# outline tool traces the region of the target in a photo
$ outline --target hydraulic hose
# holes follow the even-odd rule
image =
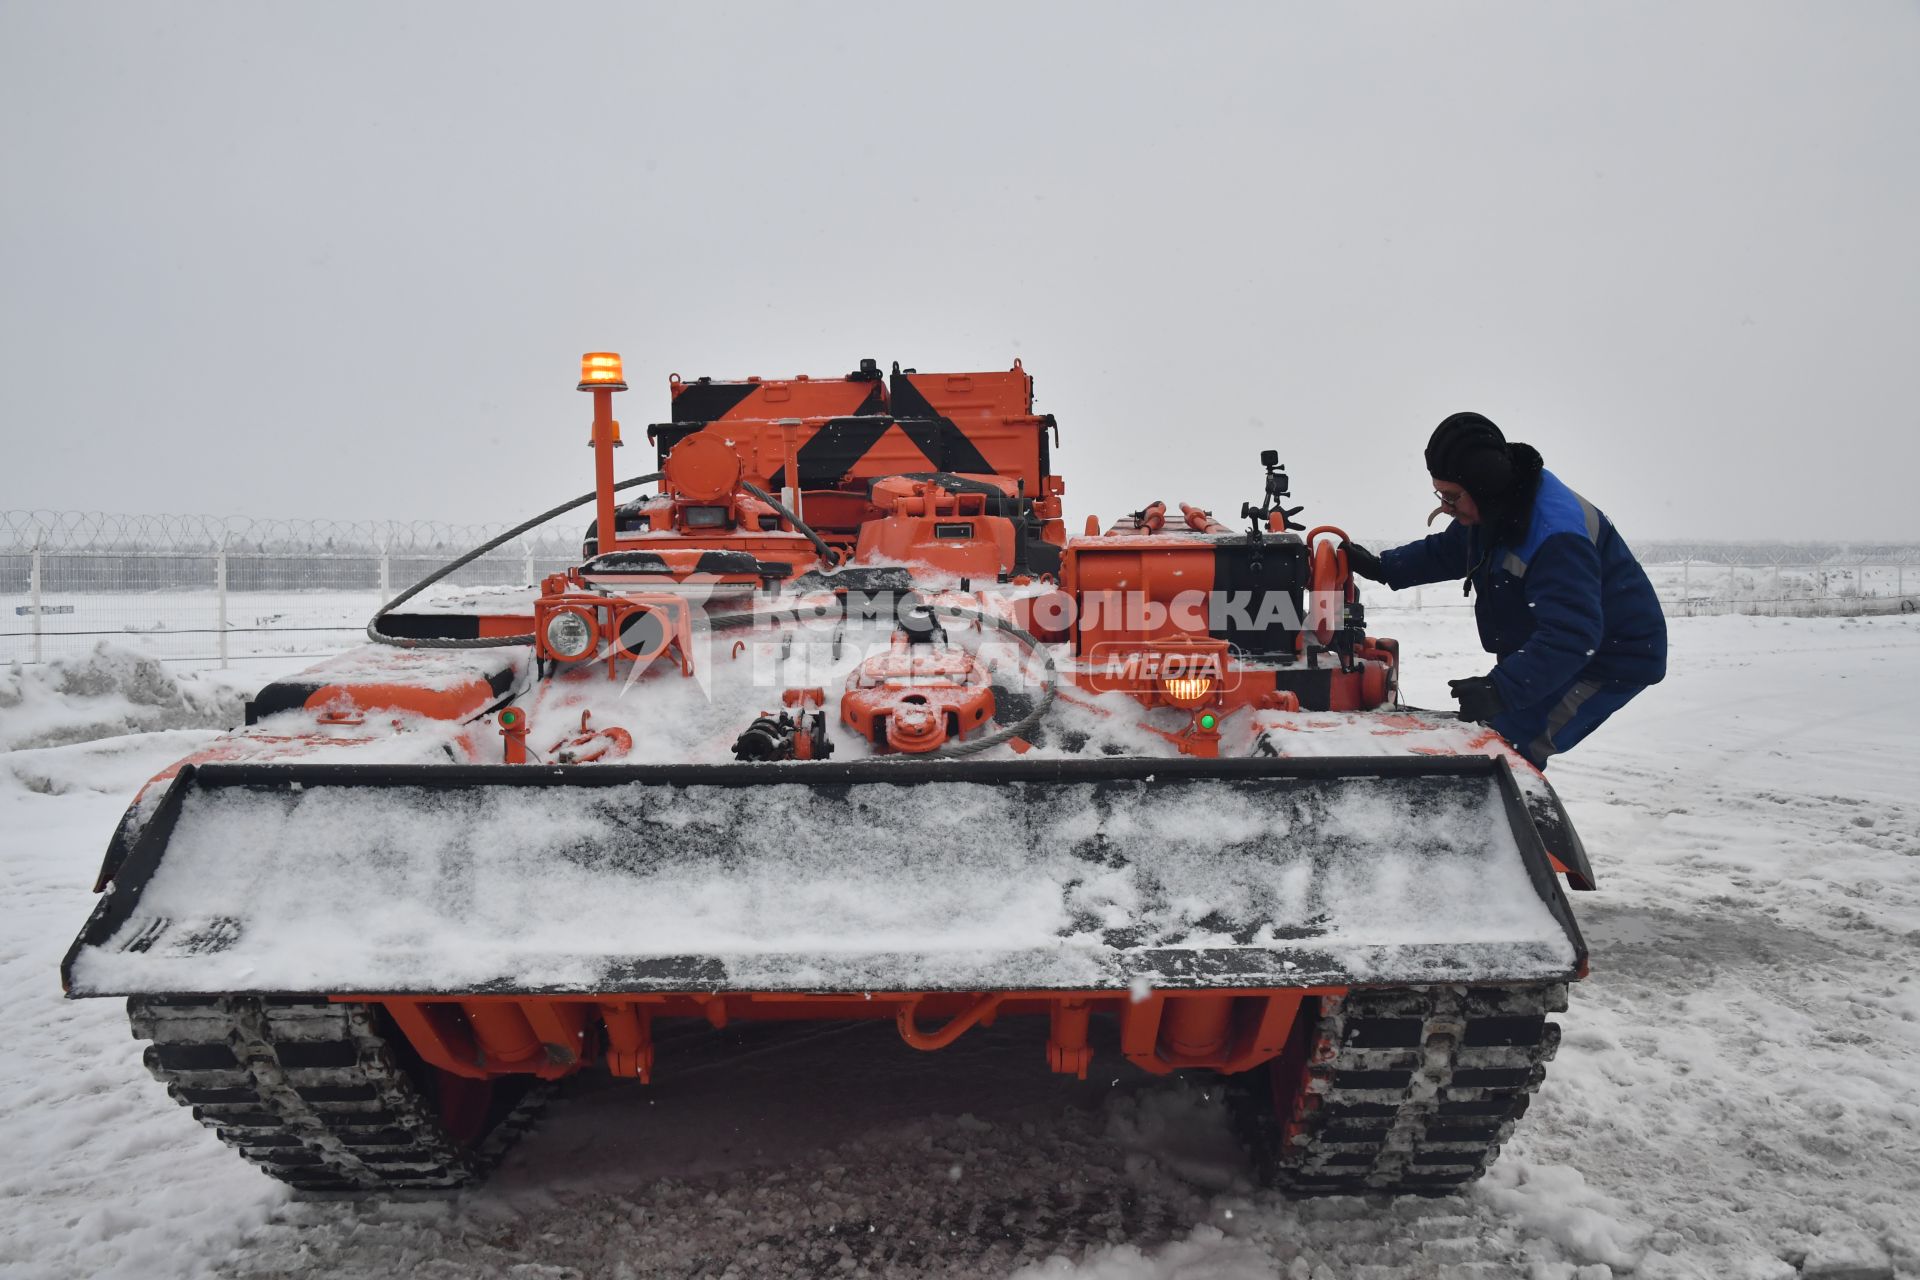
[[[537,639],[532,633],[504,636],[455,638],[439,637],[412,638],[391,636],[380,631],[378,624],[385,615],[429,586],[441,580],[468,563],[533,528],[560,515],[594,501],[598,495],[597,489],[554,507],[514,527],[442,566],[382,606],[370,618],[365,632],[372,642],[409,649],[471,649],[533,645]],[[619,482],[613,486],[615,492],[662,479],[663,473],[656,472]]]
[[[742,481],[740,487],[749,494],[773,507],[775,511],[785,517],[795,530],[810,540],[818,550],[824,563],[830,567],[838,563],[839,554],[809,526],[803,522],[797,514],[767,492],[750,483]]]
[[[1033,709],[1018,721],[983,737],[945,744],[935,751],[921,757],[881,757],[887,759],[971,756],[1025,736],[1044,718],[1054,702],[1058,686],[1058,673],[1053,657],[1035,637],[1011,621],[980,611],[942,606],[938,611],[943,614],[970,617],[1011,635],[1032,655],[1042,659],[1042,692]]]

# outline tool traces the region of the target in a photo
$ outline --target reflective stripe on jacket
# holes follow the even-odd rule
[[[1525,534],[1515,543],[1496,544],[1488,556],[1483,526],[1470,528],[1455,521],[1438,533],[1380,554],[1382,578],[1394,590],[1473,575],[1476,618],[1483,646],[1499,658],[1492,674],[1502,696],[1511,708],[1534,705],[1577,677],[1648,685],[1664,678],[1667,646],[1664,616],[1649,579],[1605,514],[1548,472],[1543,470]]]

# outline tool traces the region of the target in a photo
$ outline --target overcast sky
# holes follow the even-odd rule
[[[507,522],[591,487],[587,399],[572,390],[583,349],[621,350],[634,390],[616,402],[629,431],[667,417],[666,375],[840,375],[865,355],[936,371],[1027,366],[1061,429],[1071,526],[1161,497],[1232,508],[1259,493],[1258,450],[1278,448],[1309,518],[1377,537],[1416,536],[1431,504],[1420,451],[1434,423],[1458,408],[1484,411],[1637,538],[1920,538],[1920,4],[1800,3],[638,6],[0,4],[0,507]]]

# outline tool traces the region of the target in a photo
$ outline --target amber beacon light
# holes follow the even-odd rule
[[[617,352],[590,352],[583,354],[581,361],[581,378],[577,389],[584,391],[595,390],[626,390],[621,357]]]

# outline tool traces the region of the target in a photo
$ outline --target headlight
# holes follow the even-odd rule
[[[559,658],[571,660],[585,656],[592,650],[595,640],[595,626],[583,613],[573,610],[563,610],[555,613],[548,621],[545,636],[548,649]]]
[[[1162,690],[1169,701],[1179,707],[1194,707],[1205,701],[1212,693],[1214,681],[1210,676],[1201,675],[1189,676],[1165,676],[1161,681]]]

